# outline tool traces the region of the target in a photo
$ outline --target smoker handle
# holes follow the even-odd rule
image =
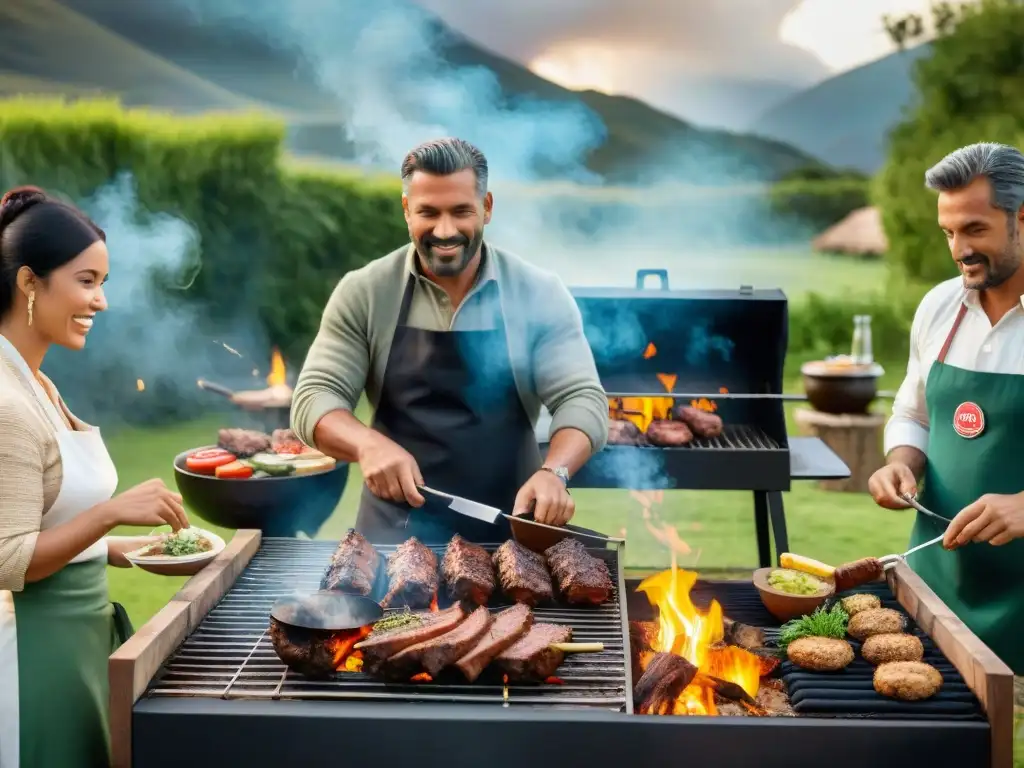
[[[639,291],[645,288],[645,281],[648,276],[653,276],[659,278],[661,285],[661,290],[669,291],[668,271],[664,269],[639,269],[636,274],[636,287]]]

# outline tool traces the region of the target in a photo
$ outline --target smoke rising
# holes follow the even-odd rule
[[[197,389],[196,380],[202,376],[235,384],[251,381],[254,364],[266,369],[265,359],[256,361],[228,352],[223,343],[236,350],[267,350],[267,346],[249,320],[217,329],[216,336],[206,329],[201,312],[186,300],[190,283],[199,268],[199,235],[188,222],[166,214],[149,214],[139,206],[132,175],[124,174],[77,204],[106,232],[111,272],[104,288],[109,310],[98,315],[84,351],[74,352],[55,347],[47,356],[46,367],[77,416],[107,428],[119,418],[128,423],[194,416],[210,405],[212,396]]]

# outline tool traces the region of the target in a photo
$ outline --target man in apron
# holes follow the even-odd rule
[[[487,162],[480,151],[461,139],[441,139],[414,148],[403,163],[403,207],[413,243],[344,276],[333,293],[294,390],[291,426],[303,441],[340,460],[358,462],[365,480],[355,528],[376,543],[398,543],[414,535],[426,544],[445,544],[455,532],[480,542],[507,539],[507,526],[477,522],[454,514],[419,487],[425,486],[511,512],[533,511],[537,521],[558,525],[568,522],[575,509],[566,482],[607,440],[608,406],[576,303],[557,277],[484,242],[484,227],[490,220],[494,198],[487,190]],[[534,429],[542,405],[552,413],[550,448],[543,463]],[[364,390],[375,412],[369,429],[354,417],[353,412]]]
[[[951,521],[948,525],[918,513],[912,535],[911,547],[945,533],[943,543],[910,556],[909,563],[947,605],[1019,676],[1024,675],[1024,459],[1024,252],[1021,238],[1024,221],[1024,155],[1014,148],[995,144],[976,144],[950,154],[925,174],[928,187],[938,191],[938,223],[945,233],[961,276],[934,287],[921,302],[912,325],[910,362],[885,433],[886,466],[875,473],[869,484],[876,503],[895,510],[908,507],[899,494],[916,494],[921,480],[920,504]]]

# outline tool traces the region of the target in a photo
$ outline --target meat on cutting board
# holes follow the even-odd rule
[[[494,567],[490,554],[482,547],[467,540],[457,534],[449,542],[442,564],[441,570],[450,595],[454,600],[465,600],[476,605],[486,605],[496,586]]]
[[[607,564],[601,559],[590,554],[578,539],[567,538],[545,550],[545,556],[560,593],[568,603],[575,604],[600,605],[608,600],[612,592],[613,586]]]
[[[527,604],[532,607],[553,597],[553,588],[551,578],[543,556],[524,547],[514,540],[509,539],[496,550],[493,558],[498,574],[498,580],[505,595],[515,602]]]
[[[469,682],[474,682],[488,665],[500,654],[521,638],[533,624],[534,618],[532,611],[525,604],[517,603],[516,605],[501,611],[494,616],[491,624],[472,649],[458,660],[455,666],[460,670]]]
[[[564,652],[550,647],[552,644],[570,642],[573,630],[569,627],[545,623],[535,623],[525,635],[498,656],[494,661],[511,680],[520,681],[542,681],[553,675],[564,658]]]
[[[368,596],[374,587],[381,561],[379,553],[367,539],[353,529],[349,529],[333,554],[321,582],[321,589],[338,591]]]
[[[425,612],[414,614],[420,622],[379,632],[373,632],[355,647],[363,652],[364,660],[364,669],[369,673],[373,674],[377,668],[389,658],[409,647],[439,636],[455,628],[466,616],[461,604],[457,603],[446,610],[437,612]]]
[[[405,606],[411,608],[427,608],[437,595],[439,580],[437,555],[416,538],[412,537],[399,545],[389,559],[387,569],[389,580],[389,589],[381,605],[386,608]]]
[[[408,679],[421,670],[426,671],[432,678],[437,676],[443,669],[453,664],[476,644],[491,624],[492,619],[487,607],[479,606],[468,617],[447,633],[407,648],[388,659],[378,669],[386,678],[398,680]]]

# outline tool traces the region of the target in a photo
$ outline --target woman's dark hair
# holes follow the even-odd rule
[[[72,260],[95,242],[106,239],[105,233],[82,212],[68,204],[50,197],[40,187],[24,186],[9,190],[0,200],[0,318],[5,317],[13,305],[18,271],[26,266],[37,276],[42,279]]]

